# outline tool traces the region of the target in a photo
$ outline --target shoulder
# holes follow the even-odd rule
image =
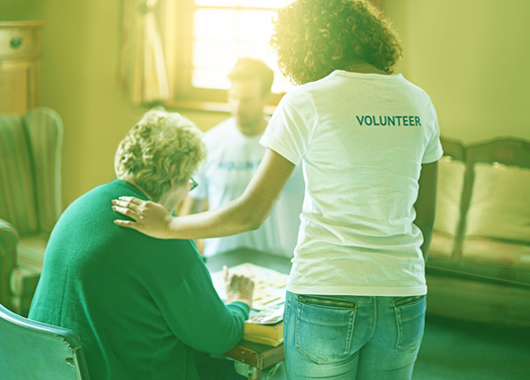
[[[283,96],[278,106],[277,110],[280,112],[287,110],[297,111],[303,108],[309,107],[313,106],[312,92],[314,92],[312,86],[309,86],[309,84],[305,84],[298,87],[290,91]]]
[[[320,97],[318,91],[316,92],[312,82],[300,86],[288,92],[281,100],[271,119],[271,123],[275,123],[278,118],[281,120],[286,117],[290,119],[294,117],[303,119],[305,120],[313,118],[316,112],[316,105],[319,101]]]
[[[425,99],[432,103],[432,101],[430,97],[426,91],[422,88],[415,84],[411,82],[401,75],[400,75],[403,85],[407,88],[413,93],[417,96]]]
[[[237,132],[237,128],[235,122],[235,118],[230,117],[206,131],[204,135],[204,141],[212,141],[222,136],[226,136],[227,134],[231,134]]]

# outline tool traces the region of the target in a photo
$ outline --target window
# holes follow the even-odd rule
[[[294,0],[165,0],[161,14],[165,15],[161,23],[162,32],[169,71],[170,93],[174,94],[174,103],[170,102],[169,106],[222,110],[227,110],[226,101],[229,84],[227,77],[239,56],[250,56],[264,61],[276,72],[269,104],[275,106],[283,94],[293,87],[279,70],[276,61],[276,56],[268,44],[273,31],[272,19],[276,9],[287,5]],[[369,0],[379,8],[381,0]]]
[[[283,76],[278,68],[275,55],[268,44],[273,31],[272,20],[276,8],[285,6],[293,0],[178,0],[175,6],[176,18],[172,18],[172,22],[177,24],[172,31],[178,38],[165,38],[165,46],[171,45],[166,53],[174,56],[173,68],[175,72],[170,77],[174,84],[175,101],[179,104],[187,103],[196,105],[206,102],[226,102],[226,91],[229,86],[228,75],[239,57],[246,56],[262,59],[274,70],[275,76],[270,104],[275,105],[284,93],[292,87],[288,80]],[[166,20],[167,25],[171,24],[171,20]],[[171,29],[163,28],[166,32]]]

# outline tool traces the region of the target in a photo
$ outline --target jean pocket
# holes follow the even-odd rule
[[[398,336],[396,346],[398,348],[412,353],[416,352],[420,347],[424,332],[426,307],[425,296],[414,296],[410,297],[403,297],[393,300],[398,331]]]
[[[328,297],[321,297],[298,295],[298,300],[295,341],[295,346],[298,351],[312,361],[318,364],[335,359],[349,352],[352,338],[357,305],[355,302],[349,302],[332,299]]]

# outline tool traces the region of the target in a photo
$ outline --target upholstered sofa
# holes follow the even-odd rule
[[[508,138],[466,146],[456,141],[443,139],[444,155],[439,164],[437,211],[432,242],[427,265],[427,277],[429,289],[428,302],[428,313],[477,321],[492,322],[530,326],[530,141]]]
[[[0,115],[0,303],[19,314],[26,316],[41,272],[45,247],[52,229],[61,213],[60,168],[63,129],[60,116],[50,108],[38,107],[23,115]]]

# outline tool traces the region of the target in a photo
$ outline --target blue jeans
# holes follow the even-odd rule
[[[413,368],[420,346],[424,330],[426,304],[424,296],[398,297],[344,296],[301,295],[287,292],[284,320],[284,338],[287,374],[290,380],[306,379],[399,380],[411,379]]]

